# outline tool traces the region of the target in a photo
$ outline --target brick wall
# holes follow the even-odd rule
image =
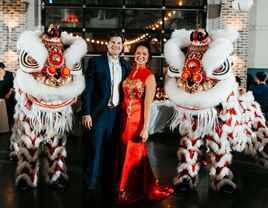
[[[0,0],[0,62],[4,62],[7,70],[14,71],[18,68],[18,55],[16,49],[16,43],[19,36],[25,30],[26,26],[26,0]]]
[[[245,88],[246,84],[247,74],[248,64],[248,45],[249,23],[249,13],[247,12],[238,12],[232,9],[232,5],[231,4],[232,0],[225,0],[221,2],[220,24],[220,28],[223,28],[230,27],[238,30],[240,34],[240,38],[239,39],[235,45],[235,50],[233,60],[233,70],[235,74],[236,75],[237,75],[241,78],[242,84]]]

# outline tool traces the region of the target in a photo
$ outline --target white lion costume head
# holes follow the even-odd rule
[[[32,118],[32,122],[36,122],[37,126],[42,123],[42,128],[53,128],[59,131],[65,130],[71,127],[71,117],[65,121],[59,120],[53,116],[56,112],[62,114],[71,114],[71,104],[76,101],[77,96],[81,94],[85,86],[83,73],[82,75],[81,59],[87,51],[87,46],[84,40],[70,35],[64,32],[60,33],[56,27],[51,24],[47,29],[46,33],[27,31],[21,35],[17,43],[17,47],[20,52],[19,58],[20,68],[17,72],[16,79],[16,88],[20,95],[18,101],[20,104],[21,108],[28,117]],[[67,121],[66,125],[63,124]]]
[[[165,87],[168,97],[178,105],[186,107],[203,109],[215,106],[219,104],[230,94],[236,84],[235,82],[235,78],[231,70],[231,55],[233,51],[233,42],[239,37],[239,33],[233,29],[221,30],[211,33],[209,37],[207,32],[201,29],[199,29],[193,32],[184,30],[178,30],[173,32],[170,40],[168,40],[165,46],[165,54],[166,60],[169,65],[168,75],[174,79],[168,79]],[[188,48],[186,53],[182,50]],[[221,94],[217,94],[220,90]]]

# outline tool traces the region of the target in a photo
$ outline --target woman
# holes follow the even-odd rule
[[[134,58],[136,66],[131,69],[128,76],[123,83],[124,99],[122,105],[121,128],[121,139],[118,148],[117,161],[118,163],[117,168],[119,168],[118,181],[118,193],[115,200],[116,204],[130,204],[137,201],[145,199],[150,200],[159,200],[171,194],[173,190],[166,187],[160,188],[156,180],[150,165],[145,142],[148,140],[148,128],[151,112],[151,105],[155,94],[156,82],[153,74],[146,65],[149,62],[151,46],[146,42],[139,42],[135,48],[135,56]]]
[[[7,110],[9,125],[10,127],[13,121],[13,116],[15,104],[15,100],[13,90],[13,76],[11,72],[5,70],[5,64],[2,62],[0,62],[0,99],[5,99]]]

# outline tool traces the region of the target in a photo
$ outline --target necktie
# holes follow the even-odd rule
[[[113,106],[117,106],[119,101],[119,82],[120,84],[119,76],[119,72],[117,67],[118,63],[118,61],[113,61],[112,64],[113,77],[112,90],[112,94],[111,101],[113,105]]]

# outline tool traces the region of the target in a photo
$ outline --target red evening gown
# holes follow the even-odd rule
[[[118,146],[117,163],[117,167],[119,168],[118,181],[118,194],[115,201],[118,204],[130,204],[137,201],[145,199],[148,200],[159,200],[170,195],[174,190],[165,186],[159,186],[152,171],[149,160],[146,145],[139,137],[140,133],[143,128],[144,104],[144,98],[145,82],[148,76],[153,73],[146,67],[139,67],[137,71],[135,66],[130,72],[129,76],[125,79],[123,83],[124,99],[122,104],[121,129],[121,139]]]

